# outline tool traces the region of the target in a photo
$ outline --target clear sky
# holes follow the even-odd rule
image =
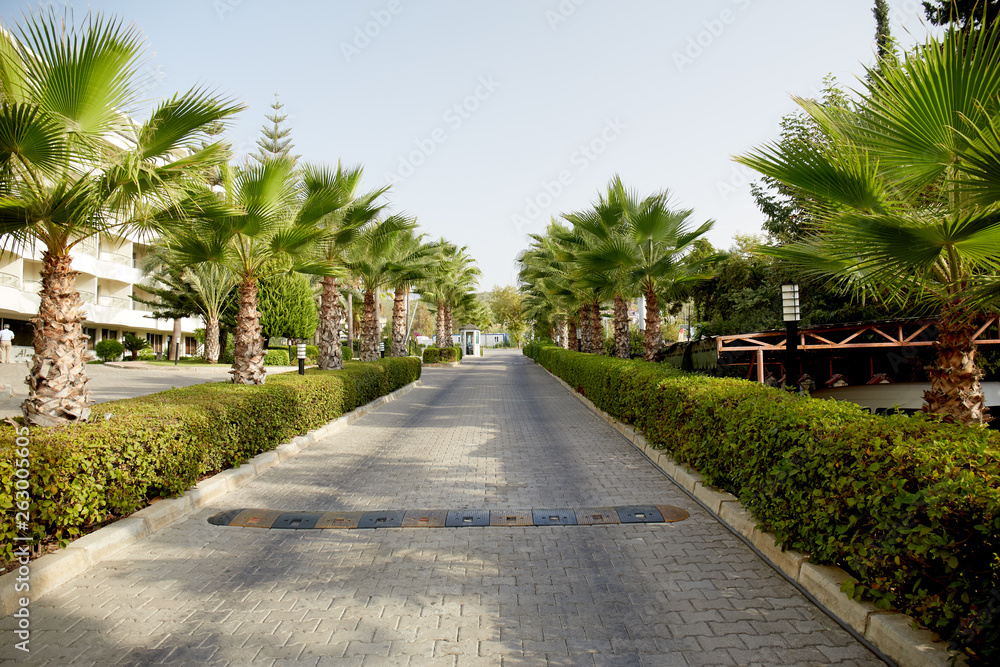
[[[788,95],[815,96],[828,73],[850,88],[874,59],[874,0],[378,0],[266,2],[262,0],[96,0],[89,5],[136,23],[146,35],[161,81],[152,94],[164,96],[204,83],[249,105],[228,130],[238,156],[252,151],[275,93],[279,94],[297,153],[306,161],[363,163],[368,188],[392,182],[392,209],[416,215],[423,232],[467,246],[483,270],[482,289],[515,282],[517,253],[528,245],[527,234],[542,231],[551,216],[587,207],[615,173],[642,195],[668,188],[678,207],[694,208],[696,220],[715,219],[710,241],[725,249],[735,233],[759,233],[761,218],[748,191],[752,176],[730,158],[778,135],[780,117],[796,108]],[[906,47],[927,36],[919,0],[889,0],[894,36]],[[8,26],[35,4],[0,0],[0,15]]]

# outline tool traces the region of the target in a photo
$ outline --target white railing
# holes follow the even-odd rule
[[[81,300],[88,303],[96,303],[94,293],[89,291],[81,290],[80,289],[79,294]]]
[[[123,254],[109,251],[100,251],[100,260],[132,266],[132,258]]]
[[[42,289],[42,285],[41,281],[37,280],[23,280],[23,284],[22,291],[30,293],[37,293]]]
[[[129,310],[131,309],[132,303],[131,299],[127,298],[107,296],[101,296],[98,300],[98,305],[105,307],[111,307]]]
[[[21,280],[18,276],[8,273],[0,272],[0,286],[5,286],[20,290],[21,288]]]
[[[83,242],[73,247],[80,253],[89,255],[94,257],[98,257],[98,250],[96,244],[87,242]]]
[[[133,300],[132,303],[132,310],[136,311],[147,312],[152,312],[155,310],[152,306]]]

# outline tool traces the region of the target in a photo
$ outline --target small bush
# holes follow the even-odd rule
[[[263,363],[264,366],[290,366],[288,353],[286,349],[269,349],[264,356]]]
[[[351,348],[347,346],[342,346],[342,357],[343,361],[348,361],[353,359],[353,353]]]
[[[148,361],[155,360],[156,356],[155,352],[151,348],[140,350],[138,354],[138,359],[142,361]]]
[[[441,360],[440,357],[441,348],[431,347],[427,347],[423,352],[423,363],[429,364],[433,363],[437,363]]]
[[[104,362],[117,361],[122,355],[125,348],[119,341],[112,339],[105,339],[96,343],[94,350],[98,357]]]
[[[926,417],[872,416],[856,405],[792,395],[743,380],[686,375],[670,366],[577,353],[534,342],[524,352],[614,417],[639,428],[652,445],[669,451],[676,460],[696,467],[707,483],[733,492],[780,544],[810,554],[810,563],[839,565],[855,577],[844,589],[850,596],[871,598],[880,609],[897,608],[984,664],[996,664],[1000,656],[1000,626],[997,622],[1000,559],[1000,433],[944,423]]]

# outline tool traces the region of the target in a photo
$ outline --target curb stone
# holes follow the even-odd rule
[[[608,423],[639,449],[666,475],[705,504],[718,519],[749,540],[771,564],[795,581],[818,600],[829,611],[902,667],[947,667],[952,656],[945,642],[935,640],[931,630],[914,627],[915,620],[899,612],[878,610],[871,602],[853,600],[840,591],[840,585],[851,576],[840,568],[833,566],[820,566],[809,563],[807,554],[783,548],[776,543],[775,536],[758,528],[758,523],[736,497],[722,490],[704,484],[701,475],[687,465],[679,464],[663,451],[651,448],[643,435],[630,426],[616,420],[551,372],[538,365],[594,413]],[[959,655],[956,665],[968,664],[963,656]]]
[[[30,592],[16,592],[15,587],[18,571],[14,570],[0,576],[0,613],[6,617],[20,608],[19,601],[20,597],[29,597],[33,601],[60,586],[121,549],[140,541],[160,529],[194,513],[215,499],[248,483],[268,469],[277,465],[298,453],[314,442],[343,429],[348,424],[420,386],[419,379],[387,395],[349,412],[323,426],[296,437],[272,450],[258,454],[239,467],[226,470],[200,482],[182,496],[158,501],[112,524],[99,529],[72,542],[65,549],[48,554],[30,562]]]

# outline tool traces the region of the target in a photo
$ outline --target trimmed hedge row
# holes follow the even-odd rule
[[[695,467],[707,483],[733,492],[767,530],[773,531],[782,545],[810,554],[811,563],[838,565],[856,577],[844,587],[847,594],[872,599],[878,608],[897,608],[940,635],[974,662],[997,664],[1000,653],[1000,433],[948,424],[923,416],[873,416],[854,404],[801,397],[742,380],[688,375],[669,366],[583,354],[534,343],[523,351],[614,417],[638,427],[653,446],[669,451],[676,460]]]
[[[342,371],[307,370],[303,377],[293,372],[269,377],[263,386],[239,386],[226,382],[196,385],[94,406],[94,422],[50,429],[31,428],[26,435],[30,462],[27,493],[17,497],[15,470],[23,459],[15,445],[17,435],[25,435],[23,426],[17,434],[9,424],[0,426],[0,549],[0,559],[11,560],[15,535],[16,503],[30,497],[31,535],[39,540],[52,535],[62,542],[77,535],[86,527],[130,514],[157,496],[179,495],[207,475],[244,463],[250,458],[332,420],[353,409],[419,379],[421,362],[414,358],[389,358],[370,363],[349,362]]]
[[[427,347],[423,352],[423,363],[453,362],[462,360],[462,352],[460,346],[454,347],[445,348]]]

